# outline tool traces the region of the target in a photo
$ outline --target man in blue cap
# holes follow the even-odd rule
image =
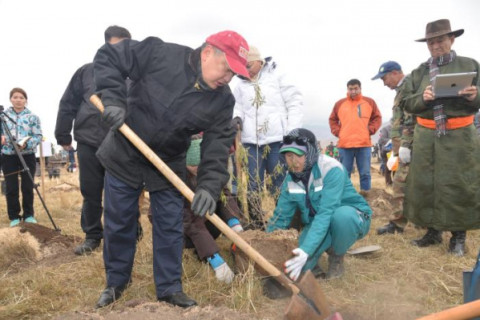
[[[413,139],[413,131],[416,123],[415,116],[405,111],[400,103],[403,98],[402,92],[405,76],[402,71],[400,64],[394,61],[387,61],[381,65],[377,74],[371,80],[382,79],[385,86],[396,91],[392,112],[393,116],[392,121],[392,126],[390,134],[393,146],[393,155],[399,157],[399,165],[396,173],[393,179],[393,186],[394,210],[391,218],[388,224],[377,229],[377,234],[381,235],[386,234],[402,233],[407,223],[407,219],[403,215],[403,203],[405,192],[406,180],[411,159],[411,154]]]

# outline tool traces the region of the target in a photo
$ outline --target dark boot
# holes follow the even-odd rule
[[[344,267],[344,255],[338,255],[334,253],[332,249],[327,250],[328,256],[328,270],[326,275],[326,279],[332,279],[339,278],[343,275],[345,270]]]
[[[100,246],[101,239],[85,239],[85,241],[80,245],[75,248],[74,253],[77,255],[87,255],[91,254],[94,250]]]
[[[379,228],[377,228],[377,233],[378,235],[389,234],[399,233],[403,233],[404,229],[403,228],[398,226],[394,223],[390,221],[388,224],[383,226]]]
[[[123,286],[113,287],[106,287],[102,292],[96,305],[96,308],[102,308],[114,302],[120,298],[124,290],[126,289],[127,285],[121,285]]]
[[[466,235],[466,231],[452,231],[452,236],[450,240],[449,247],[449,252],[456,256],[464,256],[466,251],[465,245]]]
[[[440,244],[442,241],[442,231],[439,231],[432,228],[428,228],[428,230],[426,234],[421,238],[420,239],[412,240],[411,244],[415,246],[422,247],[427,247],[433,245]]]
[[[174,306],[177,306],[183,308],[187,308],[192,307],[197,305],[197,302],[189,297],[182,291],[181,291],[162,297],[158,298],[159,303],[160,302],[166,302]]]

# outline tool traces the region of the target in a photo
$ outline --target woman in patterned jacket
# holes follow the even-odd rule
[[[6,116],[3,125],[7,127],[13,137],[13,142],[4,127],[2,138],[2,155],[3,169],[6,185],[6,189],[7,209],[11,227],[18,225],[22,219],[28,223],[37,223],[34,217],[33,200],[34,198],[33,191],[35,171],[36,167],[35,152],[37,145],[42,141],[42,134],[39,117],[35,115],[26,107],[28,98],[25,90],[18,88],[13,88],[10,92],[10,99],[12,106],[5,111]],[[19,198],[18,174],[21,178],[23,216],[20,215],[21,208]],[[20,158],[14,147],[14,142],[19,152],[22,156],[28,168],[29,172],[25,171]]]

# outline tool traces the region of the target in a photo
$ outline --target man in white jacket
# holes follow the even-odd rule
[[[236,100],[232,122],[238,129],[242,130],[241,139],[243,145],[248,151],[248,169],[249,173],[248,186],[249,193],[248,198],[249,213],[252,220],[253,227],[263,229],[265,223],[261,207],[260,194],[261,188],[264,184],[265,170],[271,177],[271,184],[268,189],[273,195],[277,194],[285,176],[284,159],[280,157],[279,149],[284,136],[291,130],[303,126],[303,97],[301,93],[277,68],[271,57],[263,58],[256,47],[250,46],[247,63],[250,79],[242,79],[235,88],[234,95]]]

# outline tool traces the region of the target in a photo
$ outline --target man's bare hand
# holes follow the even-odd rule
[[[464,97],[465,99],[469,101],[473,101],[476,97],[478,93],[477,87],[475,86],[470,86],[466,88],[460,91],[459,90],[459,95]]]
[[[433,87],[430,85],[426,87],[423,93],[423,100],[426,101],[431,101],[435,100],[435,96],[433,91]]]

